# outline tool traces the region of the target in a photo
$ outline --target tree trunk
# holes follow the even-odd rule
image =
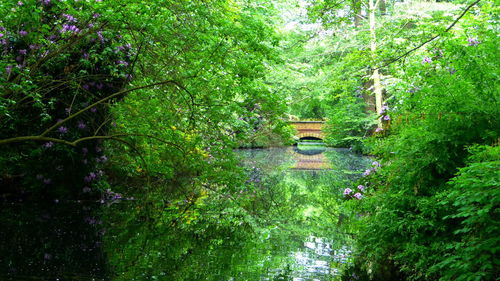
[[[376,20],[375,16],[376,8],[377,3],[374,3],[374,0],[369,0],[369,15],[370,37],[370,47],[372,56],[372,60],[374,63],[376,56],[375,58],[377,46],[376,41]],[[375,69],[372,75],[373,83],[373,91],[375,98],[376,113],[380,113],[382,108],[382,99],[383,101],[382,92],[382,87],[380,82],[380,78],[379,69]],[[382,121],[380,117],[378,120],[378,127],[382,129]]]

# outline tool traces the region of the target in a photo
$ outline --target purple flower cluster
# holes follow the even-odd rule
[[[42,145],[42,148],[47,149],[51,148],[52,146],[53,148],[54,143],[50,141],[45,143]]]
[[[432,59],[429,57],[424,57],[422,61],[422,63],[430,63],[428,64],[432,63]]]
[[[348,188],[346,188],[343,193],[345,197],[355,198],[359,200],[363,197],[361,193],[358,192],[354,194],[351,194],[355,192],[352,189]],[[364,191],[364,186],[360,185],[357,187],[362,191]]]
[[[126,61],[120,60],[116,62],[118,63],[116,64],[122,65],[126,67],[130,64]]]
[[[67,14],[62,14],[63,17],[66,18],[67,21],[70,22],[77,22],[77,19],[71,15]]]
[[[466,40],[468,41],[468,46],[474,46],[480,44],[480,43],[477,38],[470,37]]]
[[[92,172],[90,173],[88,173],[90,174],[84,177],[84,182],[89,183],[97,179],[98,177],[96,173]]]
[[[84,123],[81,119],[80,121],[78,121],[77,125],[78,129],[83,130],[87,127],[86,126],[85,121]]]
[[[69,32],[77,33],[80,32],[80,29],[74,25],[67,24],[63,24],[63,28],[59,31],[62,33]]]
[[[115,201],[116,200],[123,199],[123,196],[119,193],[114,192],[109,189],[108,188],[104,194],[104,199],[107,200]]]
[[[373,172],[375,172],[379,167],[380,169],[381,165],[378,161],[374,161],[373,163],[372,161],[372,168],[367,169],[363,172],[363,176],[368,176]]]
[[[68,128],[64,127],[65,126],[61,126],[58,128],[58,132],[62,134],[64,134],[68,133]]]
[[[379,113],[380,114],[382,115],[386,113],[389,108],[387,105],[383,105]]]
[[[104,155],[101,156],[97,158],[96,157],[96,162],[99,163],[103,163],[107,162],[108,158]]]

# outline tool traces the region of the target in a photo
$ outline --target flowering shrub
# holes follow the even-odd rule
[[[22,2],[4,1],[0,4],[0,13],[7,16],[0,18],[0,133],[4,139],[39,135],[64,141],[73,141],[98,134],[106,134],[109,126],[108,106],[103,104],[87,110],[88,106],[122,89],[127,81],[127,74],[131,71],[127,65],[133,55],[133,50],[117,32],[106,28],[106,19],[94,12],[100,8],[97,3],[52,1],[47,0]],[[106,158],[98,140],[91,140],[81,143],[75,148],[51,140],[42,142],[3,145],[0,166],[5,168],[0,180],[13,188],[19,184],[46,194],[66,192],[76,193],[89,192],[89,185],[103,175],[97,172],[97,166],[105,162]]]

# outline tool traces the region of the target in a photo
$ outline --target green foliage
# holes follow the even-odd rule
[[[498,219],[500,203],[500,162],[500,147],[483,146],[471,148],[471,154],[466,167],[460,169],[457,175],[449,181],[447,190],[438,195],[441,204],[450,211],[443,219],[447,220],[454,225],[453,231],[444,245],[445,251],[444,258],[429,270],[439,272],[444,280],[492,280],[498,276],[500,263],[497,256],[499,250],[500,240],[498,233],[500,226]]]
[[[91,138],[78,147],[71,147],[59,143],[69,142],[108,131],[107,105],[99,105],[90,110],[89,105],[122,89],[127,80],[128,64],[134,53],[125,40],[119,36],[120,31],[109,28],[106,24],[110,19],[97,13],[103,10],[103,4],[80,2],[73,4],[57,1],[3,1],[0,5],[0,13],[5,16],[0,21],[0,89],[0,131],[3,139],[15,140],[19,137],[41,135],[49,139],[42,142],[3,144],[0,162],[3,193],[36,192],[42,195],[61,196],[81,194],[83,186],[90,184],[84,178],[92,174],[92,181],[98,177],[98,167],[105,161],[100,142]]]
[[[373,280],[491,280],[498,276],[498,260],[494,258],[499,243],[495,235],[499,230],[495,217],[498,211],[498,148],[489,146],[498,142],[500,123],[498,101],[498,61],[496,53],[498,38],[489,22],[498,15],[498,9],[493,7],[491,2],[486,2],[462,19],[453,30],[442,34],[440,39],[405,57],[405,64],[393,64],[383,70],[387,109],[383,114],[389,118],[383,124],[383,130],[364,143],[372,153],[380,157],[383,166],[360,181],[367,189],[364,200],[348,200],[344,206],[354,214],[363,214],[349,227],[357,236],[357,257],[355,267]],[[422,21],[414,20],[414,25],[397,42],[418,38],[425,38],[425,34],[442,32],[444,22],[451,17],[442,13],[435,13]],[[380,56],[395,57],[394,50],[389,44],[380,48]],[[388,26],[381,34],[385,37],[394,32],[390,25],[399,26],[400,18],[391,23],[387,18]],[[344,128],[357,128],[356,123],[349,119]],[[473,145],[482,145],[487,148],[468,150]],[[427,27],[428,22],[435,23],[436,28]],[[334,120],[343,120],[334,114]]]

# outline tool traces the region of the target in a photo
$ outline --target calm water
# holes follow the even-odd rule
[[[295,280],[336,280],[344,265],[350,261],[350,238],[338,229],[342,190],[359,176],[369,160],[342,149],[331,149],[316,145],[284,148],[241,150],[237,151],[248,174],[246,185],[240,189],[223,194],[211,195],[210,200],[196,200],[197,208],[185,208],[189,199],[164,204],[126,200],[103,203],[99,202],[64,201],[41,203],[2,203],[0,238],[0,280]]]

